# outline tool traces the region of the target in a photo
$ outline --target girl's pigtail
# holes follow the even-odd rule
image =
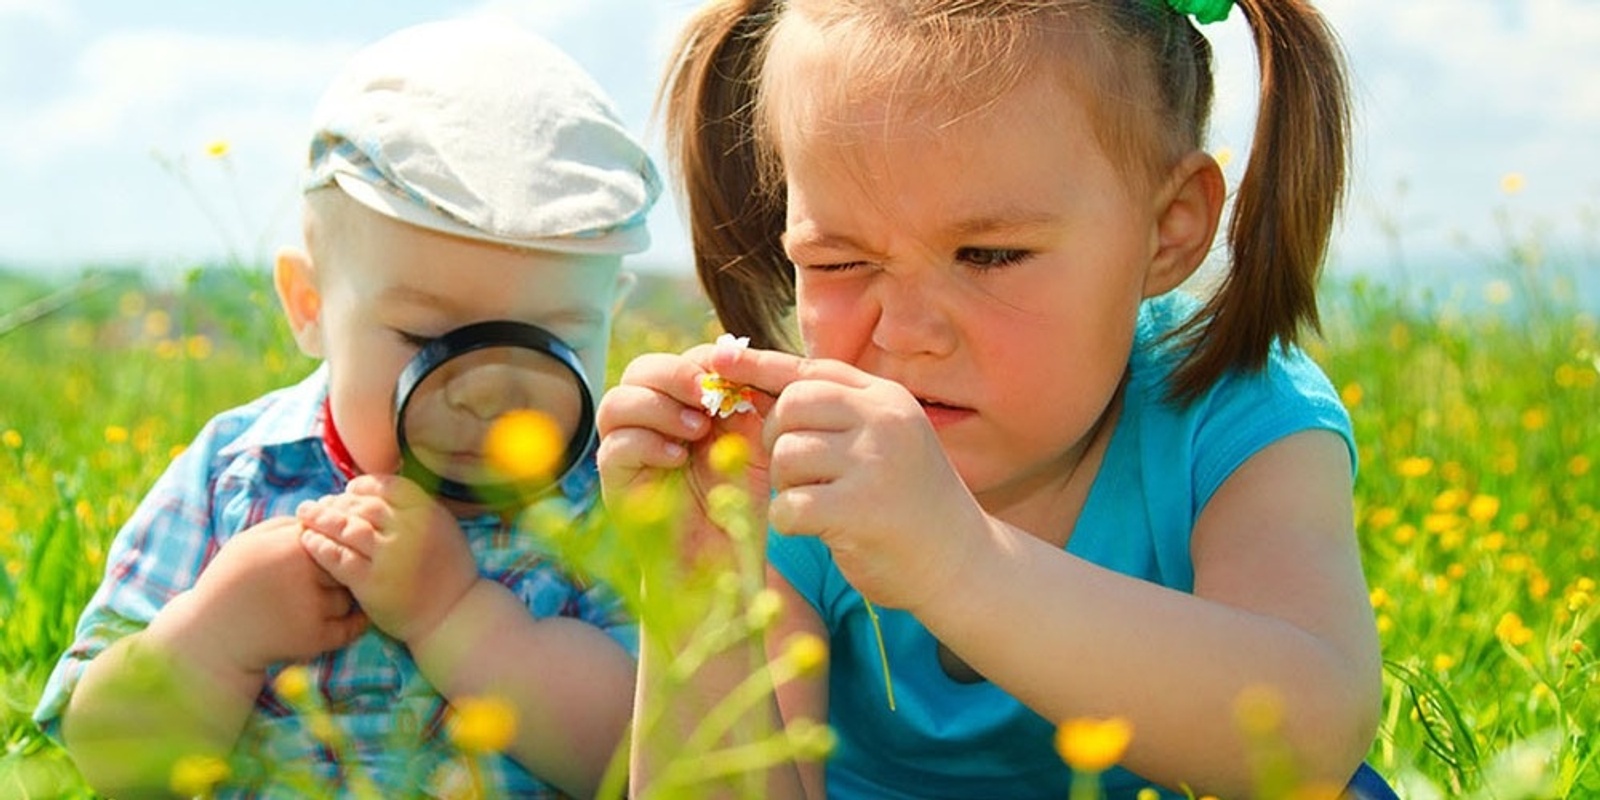
[[[1262,368],[1274,346],[1294,343],[1303,328],[1319,329],[1315,292],[1335,217],[1345,190],[1351,124],[1344,62],[1336,37],[1320,15],[1304,0],[1237,0],[1253,31],[1259,61],[1260,100],[1249,162],[1236,194],[1228,235],[1232,264],[1221,286],[1181,337],[1196,345],[1174,378],[1173,396],[1181,401],[1194,400],[1231,368]]]
[[[668,157],[682,179],[698,277],[725,330],[750,337],[753,347],[782,348],[790,343],[783,324],[794,302],[793,269],[780,244],[785,222],[782,199],[762,178],[762,158],[754,135],[760,63],[776,10],[776,0],[729,0],[709,4],[690,20],[674,50],[675,59],[662,86],[659,102],[664,105]]]

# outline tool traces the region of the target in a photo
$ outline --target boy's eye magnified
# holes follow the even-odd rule
[[[425,336],[401,330],[396,330],[395,332],[401,341],[408,346],[419,350],[434,341],[435,337]]]

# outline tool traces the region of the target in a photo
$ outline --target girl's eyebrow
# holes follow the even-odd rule
[[[961,220],[952,226],[952,230],[959,235],[964,236],[1015,232],[1052,225],[1060,221],[1060,215],[1032,209],[1003,209],[997,213],[989,213]]]
[[[797,230],[787,230],[780,236],[780,243],[787,252],[836,252],[873,253],[874,249],[865,245],[861,240],[849,235],[823,232],[815,224],[808,224]]]

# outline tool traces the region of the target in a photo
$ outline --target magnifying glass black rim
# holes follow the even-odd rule
[[[447,498],[470,503],[501,506],[529,499],[533,493],[555,487],[592,447],[595,434],[594,403],[582,364],[574,350],[551,332],[532,324],[505,320],[476,323],[455,329],[426,343],[403,369],[397,382],[395,396],[397,441],[402,461],[401,474]],[[535,350],[552,356],[574,374],[579,390],[581,405],[578,426],[570,440],[562,462],[550,482],[539,481],[537,486],[515,481],[477,486],[460,482],[435,473],[421,462],[410,447],[405,429],[405,415],[415,389],[431,374],[450,359],[486,348],[512,346]]]

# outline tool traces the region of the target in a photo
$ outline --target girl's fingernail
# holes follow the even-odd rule
[[[672,460],[677,460],[686,456],[686,448],[682,445],[676,442],[668,442],[663,449],[668,458]]]
[[[703,411],[686,409],[680,413],[681,419],[687,429],[692,433],[698,433],[702,431],[708,423],[707,417]]]

